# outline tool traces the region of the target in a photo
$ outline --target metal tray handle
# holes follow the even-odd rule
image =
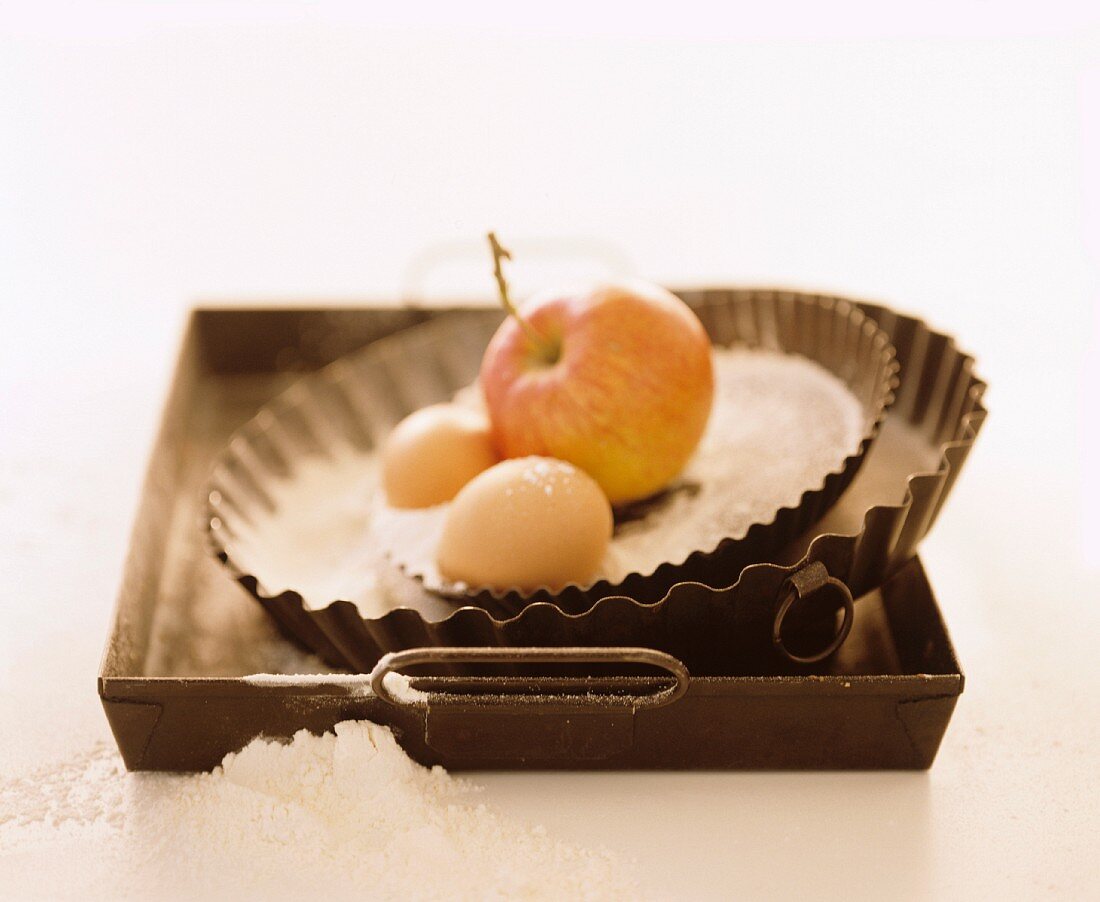
[[[427,704],[431,699],[406,700],[393,695],[385,684],[385,676],[415,664],[445,664],[478,662],[522,664],[541,663],[635,663],[649,665],[665,670],[674,680],[673,684],[656,692],[642,695],[575,693],[555,697],[561,700],[587,707],[605,707],[618,705],[635,709],[660,707],[676,701],[686,693],[691,677],[685,665],[673,656],[654,649],[639,647],[421,647],[389,653],[381,657],[369,675],[370,688],[378,698],[392,706]],[[545,703],[547,696],[518,694],[505,697],[506,704],[527,703]],[[492,696],[478,696],[478,701],[493,701]],[[468,701],[473,697],[465,695],[464,700]]]

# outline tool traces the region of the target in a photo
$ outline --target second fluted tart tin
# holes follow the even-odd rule
[[[981,382],[973,376],[971,359],[958,351],[947,336],[930,330],[918,320],[875,307],[877,318],[887,324],[904,367],[898,397],[899,416],[887,421],[890,454],[870,454],[874,472],[856,480],[839,505],[834,503],[840,492],[820,493],[796,508],[786,509],[759,535],[755,526],[741,542],[727,544],[714,555],[695,556],[680,566],[626,582],[613,591],[578,598],[572,607],[559,601],[527,603],[518,614],[506,608],[450,607],[431,601],[423,608],[405,606],[376,617],[364,617],[356,605],[339,600],[314,610],[292,588],[272,592],[249,573],[237,570],[237,578],[287,631],[331,663],[359,671],[369,670],[384,652],[421,645],[586,645],[616,643],[660,648],[687,656],[693,669],[715,667],[714,662],[733,654],[747,673],[759,667],[760,657],[773,654],[776,610],[788,593],[790,576],[815,561],[858,594],[872,587],[914,552],[952,484],[981,421]],[[805,348],[818,355],[833,344],[817,313],[848,305],[844,299],[776,291],[735,289],[700,291],[684,295],[710,328],[732,329],[746,340],[767,345],[783,333],[782,347]],[[439,398],[427,376],[396,403],[415,406]],[[707,648],[693,638],[687,650],[683,637],[700,618],[711,624]],[[478,329],[458,333],[470,346],[454,351],[461,358],[484,345]],[[255,419],[237,436],[237,448],[252,427],[262,436],[276,417]],[[250,468],[237,466],[248,486],[259,482]],[[460,315],[486,318],[485,338],[495,321],[491,312]],[[445,368],[456,364],[445,359],[415,363]],[[309,434],[299,445],[315,449],[318,438]],[[401,415],[401,406],[387,413],[390,422]],[[449,330],[445,317],[431,326]],[[875,333],[865,330],[868,345]],[[843,354],[833,365],[843,367]]]

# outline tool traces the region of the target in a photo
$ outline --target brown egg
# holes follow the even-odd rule
[[[438,404],[423,408],[409,415],[393,429],[382,450],[382,480],[387,502],[395,508],[425,508],[448,502],[473,478],[494,464],[498,459],[492,446],[487,418],[479,411],[453,404]]]
[[[502,461],[471,480],[456,496],[447,514],[437,552],[437,564],[443,578],[475,587],[488,587],[500,590],[515,588],[529,592],[544,586],[556,590],[570,583],[584,584],[593,577],[607,549],[613,527],[611,504],[592,477],[566,462],[544,457],[525,457]]]

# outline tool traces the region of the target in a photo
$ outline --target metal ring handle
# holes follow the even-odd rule
[[[788,590],[777,608],[773,623],[772,636],[773,645],[792,662],[802,664],[816,663],[835,653],[847,639],[854,621],[854,602],[850,591],[845,583],[829,575],[823,564],[814,562],[788,578],[780,588]],[[795,602],[807,598],[827,585],[840,592],[844,611],[841,625],[831,642],[823,650],[811,655],[798,655],[786,648],[782,638],[782,629],[784,621]]]
[[[591,706],[605,706],[610,702],[620,701],[635,708],[651,708],[670,704],[683,696],[689,687],[690,675],[685,665],[673,656],[654,649],[639,647],[419,647],[385,654],[376,664],[369,675],[370,690],[381,700],[392,705],[418,704],[395,697],[384,684],[386,676],[410,665],[470,662],[505,663],[636,663],[650,665],[665,670],[675,679],[673,685],[654,693],[638,696],[590,695],[563,696]],[[533,703],[545,700],[545,696],[508,696],[509,702]]]

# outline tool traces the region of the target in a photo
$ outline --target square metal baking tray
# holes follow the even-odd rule
[[[886,583],[857,601],[856,627],[840,652],[818,668],[792,674],[678,676],[675,683],[660,675],[528,676],[415,677],[410,685],[424,694],[414,703],[392,703],[371,692],[367,675],[252,677],[219,653],[218,642],[233,643],[238,635],[205,635],[206,653],[182,668],[166,649],[189,641],[185,612],[199,605],[263,632],[265,614],[207,553],[200,513],[210,462],[234,429],[297,376],[384,335],[432,316],[432,310],[375,307],[198,309],[190,317],[144,486],[121,590],[98,680],[98,692],[127,767],[136,770],[208,770],[256,736],[288,737],[300,729],[320,732],[343,720],[366,718],[390,725],[413,759],[454,769],[741,768],[773,769],[926,768],[932,763],[964,680],[922,565],[915,557]]]

